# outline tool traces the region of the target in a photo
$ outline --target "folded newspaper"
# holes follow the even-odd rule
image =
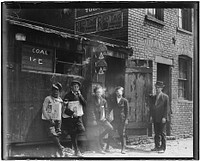
[[[73,111],[74,111],[77,116],[81,116],[85,113],[83,113],[83,108],[79,101],[69,101],[68,106],[69,109]]]

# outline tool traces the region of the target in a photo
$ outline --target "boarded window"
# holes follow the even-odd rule
[[[178,27],[188,31],[192,32],[192,10],[190,9],[179,9],[178,14],[178,21],[179,19],[178,23]]]
[[[154,17],[159,20],[164,21],[164,9],[160,8],[151,8],[147,9],[147,15],[149,15],[153,17]]]
[[[179,56],[179,77],[178,94],[179,98],[187,100],[191,100],[192,98],[192,74],[191,69],[192,71],[191,67],[192,68],[191,62],[191,58],[184,56]]]

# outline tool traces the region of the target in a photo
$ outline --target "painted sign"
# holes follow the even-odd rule
[[[144,41],[145,47],[148,47],[152,49],[158,49],[162,51],[164,50],[164,46],[162,42],[158,40],[154,39],[152,39],[148,38],[150,39],[145,39]]]
[[[94,32],[104,31],[106,30],[117,29],[123,27],[123,13],[120,11],[116,11],[118,12],[113,12],[105,13],[100,15],[92,16],[88,18],[80,20],[75,22],[75,27],[77,32],[87,33]]]
[[[96,30],[100,31],[112,29],[120,28],[124,25],[122,24],[123,22],[123,16],[122,12],[111,12],[113,13],[105,14],[98,16],[98,29]]]
[[[32,70],[41,71],[52,72],[53,70],[53,64],[52,60],[53,50],[47,49],[48,48],[43,48],[35,46],[27,45],[23,45],[22,48],[22,61],[21,68],[27,70]]]
[[[76,29],[76,31],[84,33],[96,32],[97,28],[96,25],[97,17],[90,17],[92,18],[83,19],[85,20],[78,21],[75,23]]]
[[[84,9],[77,9],[75,10],[76,16],[76,18],[84,17],[90,15],[103,12],[108,11],[113,9],[105,8],[107,9],[99,8],[86,8]]]

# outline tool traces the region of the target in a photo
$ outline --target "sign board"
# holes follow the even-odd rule
[[[29,45],[23,45],[22,48],[22,56],[21,69],[30,70],[42,71],[49,72],[53,72],[53,62],[52,60],[53,50],[41,47]]]
[[[123,15],[121,11],[117,12],[113,12],[108,14],[103,14],[99,16],[98,17],[98,29],[96,30],[100,31],[114,29],[121,28],[123,25]]]
[[[123,15],[122,11],[117,11],[113,12],[105,13],[89,17],[89,18],[78,20],[75,23],[75,27],[77,32],[87,33],[94,32],[104,31],[106,30],[117,29],[123,27]]]
[[[95,17],[91,17],[80,21],[77,21],[75,24],[76,31],[84,33],[96,32],[97,27],[96,22],[97,20],[96,15]]]
[[[77,9],[75,10],[75,14],[76,18],[86,17],[87,16],[92,15],[103,12],[111,10],[114,10],[109,8],[103,8],[105,9],[101,8],[85,8],[83,9]]]

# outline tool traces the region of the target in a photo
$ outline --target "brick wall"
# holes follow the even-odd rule
[[[157,24],[152,22],[145,19],[145,9],[128,9],[128,45],[133,48],[133,53],[131,58],[136,59],[149,59],[153,61],[153,76],[152,87],[157,79],[157,64],[155,60],[155,56],[161,56],[168,59],[172,60],[173,64],[171,67],[171,99],[172,97],[171,105],[173,113],[172,116],[172,129],[171,134],[174,135],[188,134],[192,134],[193,130],[193,101],[182,101],[178,99],[178,76],[179,72],[178,61],[178,55],[186,55],[193,58],[193,38],[190,34],[177,31],[177,27],[178,21],[177,14],[178,10],[170,8],[171,9],[164,9],[164,25]],[[173,36],[176,40],[175,45],[172,40]]]

